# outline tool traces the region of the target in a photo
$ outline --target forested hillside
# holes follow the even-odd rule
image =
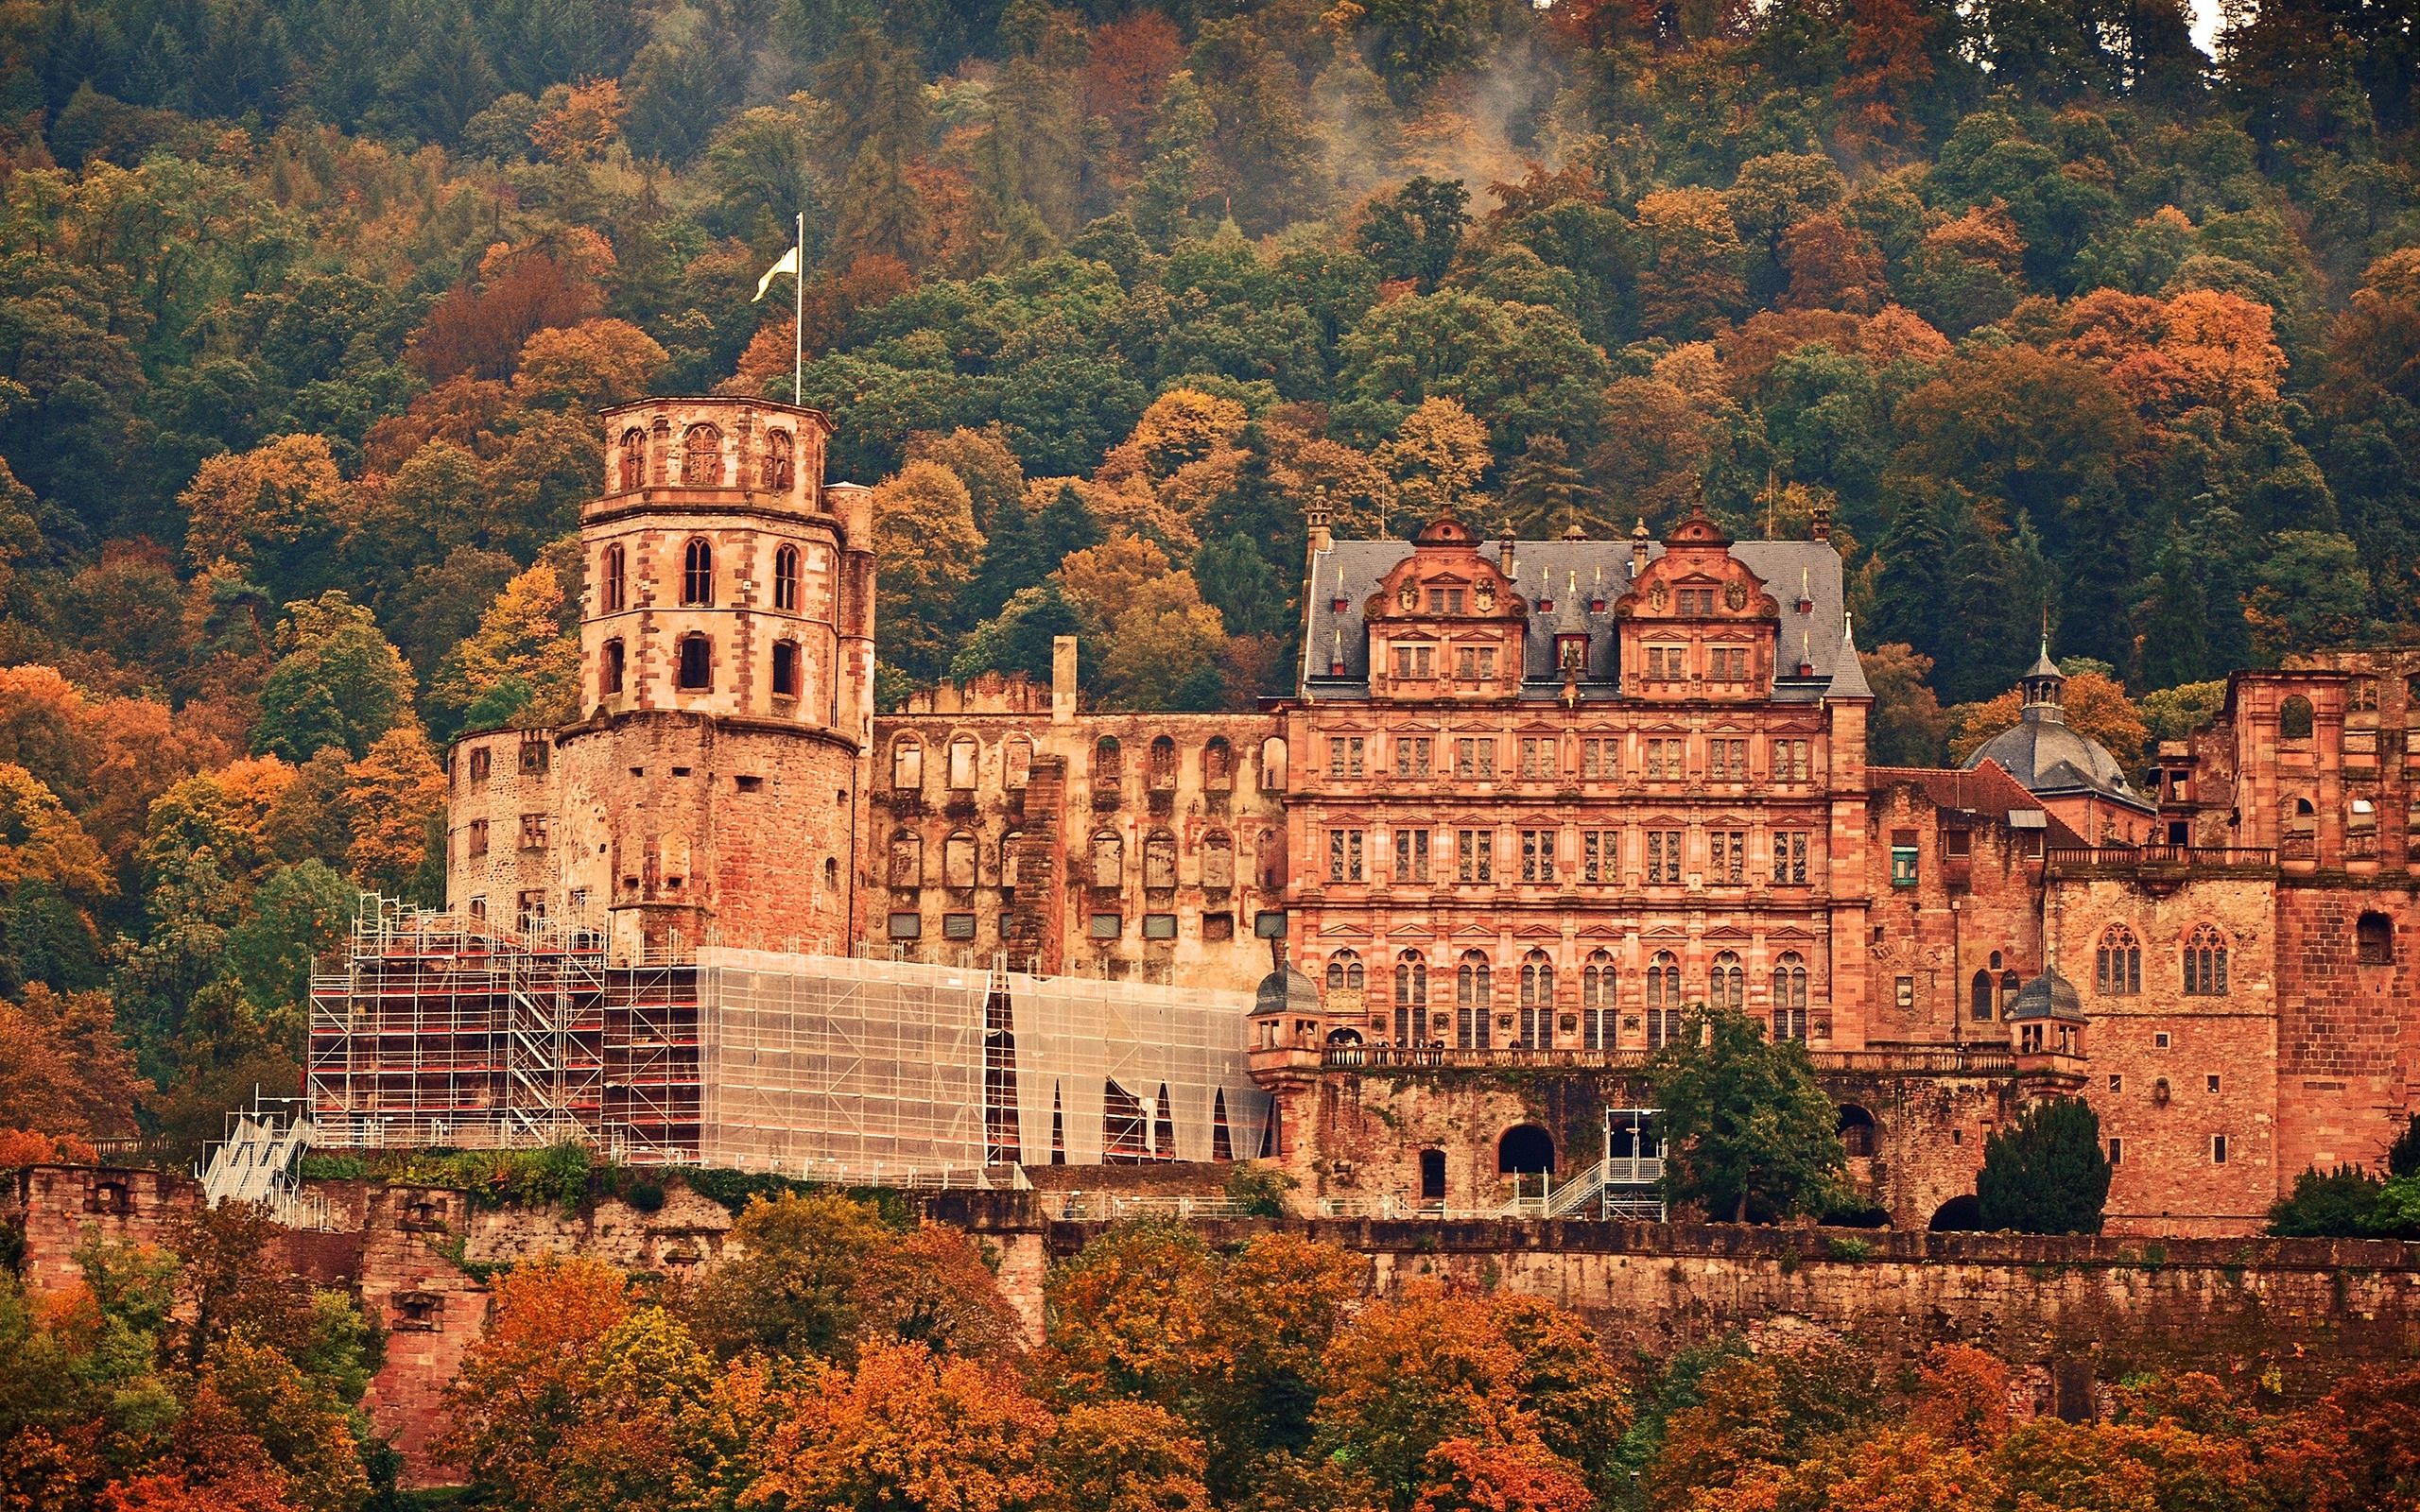
[[[790,394],[790,290],[751,298],[805,214],[804,392],[838,422],[836,475],[879,484],[886,686],[1044,662],[1051,634],[1080,630],[1095,696],[1136,706],[1220,707],[1284,685],[1309,498],[1324,497],[1344,531],[1406,530],[1441,508],[1531,533],[1657,527],[1700,498],[1738,534],[1796,533],[1828,502],[1884,703],[1878,757],[1928,761],[2031,657],[2044,614],[2119,753],[2207,707],[2206,679],[2316,645],[2412,633],[2420,580],[2420,194],[2411,151],[2420,56],[2396,7],[2339,0],[2247,9],[2205,59],[2174,0],[1490,5],[1479,0],[850,5],[844,0],[4,0],[0,40],[0,991],[12,1077],[82,1102],[41,1125],[118,1133],[138,1074],[150,1118],[190,1137],[252,1081],[291,1082],[309,954],[339,928],[356,886],[430,892],[441,742],[465,726],[560,718],[576,705],[577,504],[600,475],[594,407],[656,390]]]

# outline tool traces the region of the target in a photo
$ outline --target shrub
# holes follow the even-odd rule
[[[2269,1233],[2286,1237],[2353,1237],[2369,1233],[2385,1183],[2359,1166],[2342,1165],[2325,1174],[2314,1167],[2297,1177],[2290,1194],[2274,1203],[2269,1212]]]
[[[1273,1168],[1252,1164],[1239,1164],[1231,1171],[1225,1185],[1225,1197],[1238,1204],[1245,1214],[1253,1217],[1281,1218],[1287,1215],[1288,1206],[1285,1194],[1299,1184],[1293,1178]]]
[[[652,1179],[643,1179],[631,1183],[624,1194],[624,1199],[631,1207],[643,1213],[653,1213],[661,1210],[666,1199],[666,1191],[661,1183]]]

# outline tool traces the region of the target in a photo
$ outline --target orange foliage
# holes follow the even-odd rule
[[[1106,120],[1117,152],[1112,183],[1132,174],[1154,121],[1169,77],[1183,64],[1183,42],[1175,24],[1158,9],[1145,9],[1094,28],[1081,77],[1084,114]]]
[[[444,440],[468,451],[477,451],[479,441],[496,427],[505,412],[509,391],[503,383],[460,373],[438,383],[412,402],[404,414],[384,419],[371,426],[364,442],[365,462],[375,472],[391,472],[432,440]]]
[[[468,1463],[485,1479],[508,1485],[529,1479],[542,1469],[551,1435],[572,1414],[588,1358],[602,1336],[631,1314],[632,1299],[622,1273],[588,1258],[547,1254],[515,1266],[495,1280],[484,1332],[467,1353],[446,1398],[451,1420],[445,1451]]]
[[[487,258],[478,287],[460,284],[435,305],[406,345],[406,359],[435,383],[462,374],[498,380],[510,372],[527,337],[545,328],[574,325],[596,313],[603,301],[594,284],[545,251]]]
[[[1780,255],[1789,282],[1778,304],[1784,309],[1831,309],[1870,314],[1887,296],[1882,257],[1868,239],[1849,228],[1837,215],[1809,216],[1789,226],[1784,234]]]
[[[1994,266],[2011,276],[2020,272],[2025,246],[2020,232],[2001,203],[1996,199],[1988,206],[1972,207],[1960,216],[1932,229],[1925,238],[1927,247]]]
[[[528,134],[534,146],[550,161],[561,163],[583,162],[601,156],[620,135],[621,123],[628,110],[617,78],[604,77],[568,87],[561,103],[532,125]],[[551,101],[556,92],[550,89],[546,97]]]
[[[39,1164],[92,1164],[97,1160],[96,1151],[89,1142],[72,1135],[49,1135],[26,1129],[0,1127],[0,1171]]]
[[[1439,1445],[1427,1457],[1423,1469],[1427,1481],[1413,1505],[1413,1512],[1588,1512],[1597,1504],[1589,1489],[1564,1460],[1535,1443],[1485,1444],[1457,1437]]]
[[[1008,1512],[1038,1503],[1049,1485],[1040,1458],[1052,1428],[1051,1415],[1011,1376],[964,1360],[940,1358],[917,1343],[868,1349],[852,1373],[830,1369],[795,1398],[790,1417],[775,1426],[762,1452],[764,1471],[741,1497],[742,1507],[929,1507],[963,1512]]]

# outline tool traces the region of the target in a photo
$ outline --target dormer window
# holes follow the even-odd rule
[[[1429,614],[1459,615],[1464,612],[1465,591],[1459,588],[1442,588],[1432,587],[1428,590],[1427,606]]]
[[[1677,593],[1678,614],[1685,617],[1709,616],[1714,612],[1715,592],[1710,589],[1681,588]]]

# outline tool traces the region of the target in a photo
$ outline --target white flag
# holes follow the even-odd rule
[[[756,293],[752,302],[762,300],[775,277],[785,272],[797,276],[801,267],[799,248],[793,246],[761,276]]]

